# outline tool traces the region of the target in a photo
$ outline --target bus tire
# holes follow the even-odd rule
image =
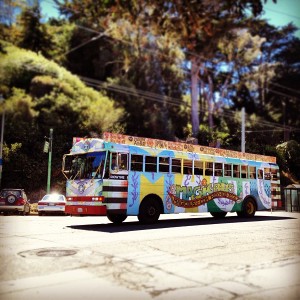
[[[113,214],[107,213],[107,218],[114,224],[120,225],[127,217],[127,215],[123,214]]]
[[[210,212],[210,213],[213,217],[217,219],[221,219],[225,217],[227,214],[227,212]]]
[[[152,224],[157,222],[159,218],[160,214],[160,208],[159,204],[157,200],[153,198],[147,198],[142,201],[142,202],[139,209],[138,220],[143,224]]]
[[[256,203],[254,199],[250,197],[245,199],[244,199],[242,207],[242,211],[237,213],[239,215],[237,216],[248,218],[254,217],[256,210]]]

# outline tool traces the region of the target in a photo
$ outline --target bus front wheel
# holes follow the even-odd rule
[[[157,222],[159,218],[160,214],[160,209],[159,204],[155,199],[149,198],[144,200],[143,200],[141,204],[139,209],[138,220],[143,224],[152,224]]]
[[[121,214],[113,214],[107,213],[107,218],[113,223],[118,225],[123,223],[122,222],[127,218],[127,215]]]

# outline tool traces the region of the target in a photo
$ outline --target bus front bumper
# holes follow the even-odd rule
[[[77,202],[76,204],[68,202],[65,208],[65,212],[66,214],[75,215],[97,215],[102,216],[106,215],[106,205],[96,205],[92,205],[95,203],[91,202],[89,203],[91,204],[81,204]]]

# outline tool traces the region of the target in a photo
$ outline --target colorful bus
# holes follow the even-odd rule
[[[161,214],[186,213],[199,213],[208,212],[215,218],[225,217],[228,212],[236,212],[239,217],[253,217],[258,210],[269,210],[280,203],[280,192],[279,171],[275,157],[246,153],[185,143],[175,142],[110,133],[104,133],[102,139],[96,138],[83,139],[74,137],[72,149],[69,154],[64,155],[62,170],[66,177],[66,192],[67,202],[65,212],[71,215],[92,215],[107,216],[111,222],[119,224],[123,222],[127,216],[137,216],[141,223],[149,224],[156,222]]]

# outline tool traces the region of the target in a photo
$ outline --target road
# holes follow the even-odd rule
[[[161,216],[159,224],[148,226],[138,224],[136,217],[130,217],[120,226],[112,225],[106,217],[34,216],[0,216],[0,247],[1,263],[0,286],[0,299],[47,299],[51,300],[70,299],[158,299],[223,299],[300,299],[300,214],[283,212],[258,212],[252,220],[241,219],[230,213],[224,220],[215,220],[207,214],[186,214]]]

